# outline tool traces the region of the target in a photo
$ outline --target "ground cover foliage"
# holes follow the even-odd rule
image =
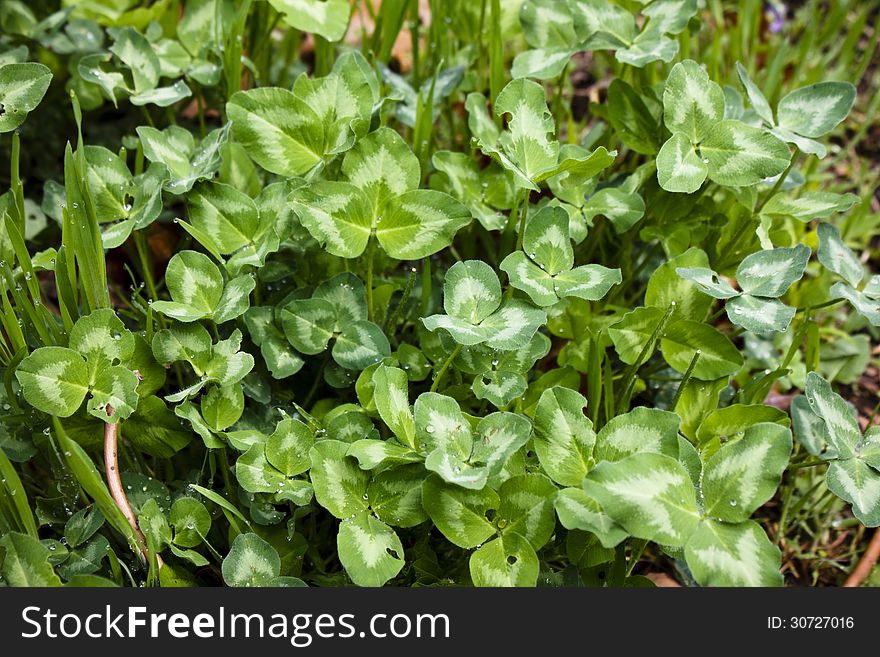
[[[673,582],[689,586],[839,585],[854,567],[880,517],[880,430],[875,422],[880,314],[878,159],[878,4],[873,2],[742,3],[688,0],[361,1],[335,0],[70,0],[29,3],[7,0],[0,13],[0,328],[0,576],[9,586],[644,586]]]

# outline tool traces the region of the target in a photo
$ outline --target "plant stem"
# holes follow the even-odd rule
[[[836,298],[817,305],[809,305],[797,308],[795,313],[801,313],[807,311],[811,311],[826,308],[835,305],[844,301],[844,298]]]
[[[872,537],[866,550],[852,572],[843,583],[842,587],[859,587],[868,576],[876,563],[880,557],[880,529],[875,529]]]
[[[139,527],[136,516],[125,494],[119,473],[118,456],[118,446],[119,424],[107,422],[104,429],[104,461],[110,494],[134,531],[141,549],[142,554],[139,556],[148,564],[150,559],[145,537]],[[156,555],[160,569],[163,563],[160,557]],[[112,408],[108,405],[108,413],[112,413]]]
[[[443,364],[437,374],[432,384],[430,391],[432,392],[436,392],[446,372],[455,358],[463,348],[459,343]]]
[[[367,270],[366,291],[368,311],[368,319],[373,322],[373,281],[374,247],[372,236],[368,241],[367,250]]]
[[[780,189],[790,172],[793,168],[801,152],[796,145],[789,164],[779,177],[767,195],[758,205],[755,210],[754,214],[758,215],[768,201],[775,196]]]
[[[685,387],[689,381],[701,355],[701,351],[697,349],[678,387],[669,409],[670,411],[674,411],[683,393]]]

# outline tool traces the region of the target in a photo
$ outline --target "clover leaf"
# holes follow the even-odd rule
[[[447,314],[430,316],[422,320],[428,331],[446,330],[459,345],[487,344],[491,348],[506,350],[519,348],[525,345],[546,320],[546,313],[518,300],[507,300],[502,303],[500,283],[493,269],[483,261],[461,261],[452,266],[447,273],[444,283],[444,308]]]
[[[153,309],[181,322],[192,322],[202,319],[211,319],[218,323],[223,323],[244,314],[249,307],[249,296],[255,286],[254,277],[247,275],[242,275],[232,279],[225,283],[218,267],[206,255],[193,251],[182,251],[171,258],[166,273],[166,282],[172,301],[155,301],[151,304]]]
[[[523,251],[516,251],[506,257],[499,267],[508,274],[512,286],[523,291],[539,306],[549,306],[568,296],[594,301],[602,298],[613,285],[622,282],[620,270],[607,268],[600,265],[585,265],[574,267],[574,255],[569,236],[569,217],[563,208],[544,206],[526,225],[523,242]]]
[[[795,309],[784,304],[777,299],[802,277],[811,253],[809,247],[799,245],[791,248],[775,248],[756,252],[743,259],[736,271],[736,279],[742,291],[738,291],[711,269],[698,267],[682,267],[675,269],[680,276],[696,284],[701,291],[713,297],[726,300],[726,313],[731,322],[755,333],[766,333],[786,330],[795,314]]]
[[[706,72],[694,60],[686,60],[675,65],[668,76],[663,95],[664,122],[673,135],[661,148],[657,156],[657,177],[661,187],[671,192],[691,193],[698,190],[707,177],[720,185],[739,187],[756,184],[764,179],[781,173],[789,165],[790,153],[782,141],[765,130],[756,128],[734,119],[724,119],[724,95],[720,86],[710,80]]]

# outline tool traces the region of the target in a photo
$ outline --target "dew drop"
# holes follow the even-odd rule
[[[431,425],[427,425],[426,428],[427,433],[433,433],[434,431],[434,427]]]

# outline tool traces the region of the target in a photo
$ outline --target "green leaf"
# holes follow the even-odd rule
[[[415,260],[429,256],[449,246],[456,232],[471,222],[471,213],[464,205],[447,194],[433,190],[411,190],[389,200],[384,212],[376,228],[376,237],[389,256],[402,260]]]
[[[99,371],[91,388],[91,395],[87,405],[89,413],[105,422],[114,423],[121,419],[127,418],[134,412],[138,405],[138,379],[132,371],[122,366],[110,366]]]
[[[281,309],[280,314],[284,333],[290,343],[301,353],[310,355],[320,353],[325,350],[329,341],[332,337],[336,322],[336,314],[333,306],[329,301],[314,298],[293,300]]]
[[[482,587],[532,587],[536,585],[540,567],[538,558],[528,541],[517,533],[507,533],[487,543],[474,552],[469,561],[470,574],[475,586]]]
[[[251,493],[279,493],[283,491],[288,480],[283,473],[269,463],[266,457],[265,445],[256,442],[242,455],[238,458],[235,464],[235,476],[240,486],[245,490]]]
[[[790,286],[802,277],[811,253],[810,248],[802,244],[789,248],[777,248],[755,252],[743,259],[736,271],[737,281],[744,293],[764,297],[778,297],[784,294]]]
[[[539,399],[534,416],[535,432],[534,439],[534,449],[545,472],[556,482],[565,486],[579,486],[593,464],[592,453],[596,440],[591,421],[583,414],[587,403],[586,399],[576,391],[562,387],[553,387],[544,391]]]
[[[481,260],[469,260],[455,263],[447,272],[444,282],[444,308],[449,316],[474,324],[478,324],[495,312],[501,302],[501,289],[497,276],[491,266]]]
[[[652,408],[638,407],[629,412],[612,418],[599,432],[596,441],[594,455],[595,461],[619,461],[634,454],[647,453],[664,454],[673,458],[678,458],[678,431],[680,420],[675,413]]]
[[[519,11],[519,21],[528,44],[534,48],[540,48],[550,46],[557,46],[561,44],[575,45],[577,41],[572,14],[568,6],[564,4],[561,5],[553,0],[537,0],[521,4]]]
[[[627,532],[622,528],[607,514],[603,511],[600,505],[581,488],[566,488],[559,491],[555,503],[555,508],[561,524],[569,530],[582,530],[594,533],[605,548],[613,548],[627,537]]]
[[[500,499],[493,489],[469,490],[444,482],[437,474],[430,474],[422,485],[422,497],[424,509],[440,532],[451,542],[459,547],[470,548],[480,545],[495,533],[496,529],[489,521],[486,515],[489,510],[498,511]]]
[[[340,561],[351,579],[357,586],[381,586],[398,574],[404,565],[403,548],[398,536],[389,526],[367,513],[360,513],[352,518],[343,520],[339,527],[337,546]]]
[[[880,472],[870,466],[863,460],[859,458],[849,458],[832,461],[826,473],[826,482],[830,491],[839,497],[852,504],[853,513],[865,526],[874,527],[880,526]]]
[[[348,455],[356,459],[362,469],[371,470],[387,466],[421,462],[423,458],[408,447],[388,440],[365,439],[355,439],[348,451]]]
[[[285,89],[274,87],[263,87],[234,93],[227,102],[226,109],[235,139],[243,145],[253,160],[266,170],[283,176],[292,177],[306,173],[322,160],[323,154],[324,133],[320,119],[307,103]]]
[[[683,278],[692,282],[704,293],[718,299],[729,299],[733,297],[739,296],[740,292],[733,288],[727,281],[723,279],[713,270],[703,267],[678,267],[675,272]]]
[[[686,562],[698,583],[703,586],[724,586],[728,587],[757,586],[763,587],[783,585],[783,578],[780,572],[781,553],[777,547],[771,543],[759,525],[751,521],[734,525],[705,519],[696,530],[685,547]]]
[[[164,402],[156,396],[141,396],[136,413],[125,422],[124,431],[127,440],[138,450],[160,458],[169,458],[189,444],[193,437],[192,433],[186,427],[182,426],[180,420],[173,412],[169,411]]]
[[[464,458],[470,455],[472,448],[472,434],[470,424],[455,400],[450,397],[432,392],[426,392],[419,395],[414,405],[414,413],[416,436],[420,451],[426,453],[437,450],[460,455]]]
[[[574,13],[575,26],[579,38],[586,41],[585,47],[590,50],[611,49],[616,49],[629,46],[636,37],[636,26],[634,18],[631,13],[622,7],[610,3],[603,0],[585,0],[572,4],[571,8]]]
[[[281,573],[281,559],[274,547],[254,533],[244,533],[238,535],[233,542],[229,552],[222,561],[222,573],[224,582],[229,586],[236,587],[253,587],[266,586]]]
[[[605,187],[589,197],[583,209],[585,216],[590,219],[598,215],[605,216],[612,224],[618,234],[624,233],[637,224],[644,215],[646,207],[643,199],[638,193],[628,192],[616,187]]]
[[[718,408],[708,413],[702,421],[697,431],[697,438],[702,444],[714,438],[732,439],[738,434],[742,433],[750,427],[759,423],[774,423],[786,428],[789,424],[788,415],[783,411],[774,407],[761,404],[742,404],[736,403],[726,407]]]
[[[391,351],[388,339],[380,327],[370,321],[359,321],[346,326],[338,336],[332,350],[333,359],[341,366],[350,370],[360,370],[385,358],[390,356]]]
[[[254,365],[254,358],[248,353],[240,351],[242,336],[240,329],[235,329],[228,339],[217,342],[214,346],[213,355],[206,369],[205,374],[209,380],[215,381],[222,386],[228,386],[237,383],[249,373]]]
[[[184,322],[190,322],[212,314],[219,302],[223,291],[223,279],[217,266],[206,255],[193,251],[182,251],[173,256],[169,262],[166,272],[166,285],[174,302],[158,301],[153,302],[152,307],[156,310]]]
[[[318,503],[339,519],[350,518],[368,509],[367,490],[369,475],[358,467],[356,461],[347,455],[349,447],[347,443],[334,440],[323,440],[315,443],[309,452],[311,463],[310,476]]]
[[[850,302],[856,311],[866,318],[873,326],[880,326],[880,296],[875,293],[873,297],[854,289],[850,286],[842,282],[836,282],[829,290],[831,296],[843,298]]]
[[[713,380],[736,373],[743,364],[743,358],[728,337],[709,325],[687,320],[681,320],[668,325],[661,340],[661,348],[664,357],[671,367],[682,373],[686,372],[697,351],[701,353],[692,373],[693,378],[705,381]]]
[[[791,155],[786,144],[765,130],[754,128],[735,120],[723,120],[715,123],[700,145],[700,154],[707,161],[708,177],[717,184],[737,187],[754,185],[766,178],[780,174],[788,167]]]
[[[0,572],[7,585],[14,587],[51,587],[62,586],[61,581],[49,562],[51,554],[50,550],[35,538],[16,532],[7,532],[0,540],[0,546],[5,553]]]
[[[848,82],[822,82],[792,91],[781,99],[777,107],[778,125],[782,128],[790,130],[800,135],[812,138],[823,136],[832,130],[847,117],[855,101],[856,88]]]
[[[672,319],[680,318],[701,321],[705,318],[713,302],[694,283],[679,276],[676,269],[683,267],[689,268],[694,267],[708,268],[709,264],[707,254],[695,246],[659,266],[650,277],[645,294],[645,306],[654,306],[659,309],[665,310],[673,306]]]
[[[115,364],[125,363],[133,354],[135,346],[134,336],[111,309],[99,309],[80,318],[71,329],[68,346],[85,358],[88,364],[91,380],[104,367]]]
[[[795,308],[787,306],[776,299],[768,299],[744,294],[728,300],[726,307],[727,315],[731,322],[755,333],[763,334],[787,330],[796,312]]]
[[[594,264],[578,266],[570,271],[559,273],[554,279],[554,288],[558,296],[562,298],[576,297],[590,301],[596,301],[604,297],[612,286],[622,282],[621,269],[612,269]]]
[[[683,466],[668,456],[650,453],[639,453],[616,462],[602,462],[587,475],[584,485],[587,494],[597,500],[606,513],[627,530],[630,535],[674,547],[684,546],[700,521],[692,480]]]
[[[298,30],[317,34],[332,42],[341,40],[347,31],[351,8],[347,0],[269,0],[270,4],[281,14],[287,23]]]
[[[0,115],[0,133],[12,131],[24,122],[28,114],[39,105],[47,90],[53,75],[48,67],[38,63],[28,62],[26,63],[10,63],[0,66],[0,106],[4,110]]]
[[[566,211],[559,207],[545,206],[529,219],[525,229],[523,239],[523,249],[535,263],[539,265],[541,269],[551,276],[571,269],[574,263],[574,255],[569,235],[569,220]]]
[[[219,253],[227,255],[253,244],[259,222],[256,204],[249,196],[229,185],[216,182],[198,184],[187,196],[188,216],[193,226],[211,239],[212,244]]]
[[[340,257],[353,258],[362,254],[366,248],[372,228],[372,211],[368,196],[356,186],[347,182],[329,182],[319,181],[294,190],[289,197],[293,208],[302,223],[316,240],[323,245],[329,253]]]
[[[383,127],[372,132],[362,139],[346,154],[342,164],[342,173],[349,182],[364,192],[369,200],[371,224],[376,224],[390,200],[418,187],[421,175],[421,170],[418,160],[402,137],[391,128]]]
[[[554,504],[557,493],[557,487],[544,474],[532,473],[511,477],[502,484],[498,491],[501,501],[497,516],[497,524],[504,534],[515,533],[527,539],[535,550],[540,549],[549,541],[556,528],[555,521]]]
[[[752,107],[759,117],[767,124],[771,126],[775,125],[775,123],[772,110],[766,98],[759,88],[751,80],[746,69],[741,63],[737,62],[736,67],[737,74],[745,90]]]
[[[376,391],[374,397],[374,402],[382,419],[400,441],[414,450],[416,446],[416,432],[414,415],[409,403],[408,390],[408,379],[406,373],[400,369],[380,365],[373,374],[373,381]]]
[[[183,80],[179,80],[171,85],[163,87],[159,87],[139,93],[130,97],[130,100],[133,105],[140,106],[151,104],[161,107],[167,107],[173,104],[191,96],[192,92]]]
[[[649,155],[655,154],[660,146],[658,139],[657,121],[648,109],[641,97],[631,86],[619,78],[615,78],[611,83],[608,89],[607,103],[609,112],[608,119],[623,144],[637,153]]]
[[[547,47],[549,48],[538,48],[521,52],[514,58],[511,68],[511,75],[515,78],[535,78],[543,80],[553,79],[560,75],[570,60],[574,51],[567,48]],[[527,6],[526,2],[521,6]]]
[[[840,194],[818,191],[804,191],[795,199],[782,194],[776,194],[761,208],[761,214],[779,216],[791,216],[801,221],[807,222],[815,218],[826,218],[836,212],[845,212],[861,201],[855,194]]]
[[[392,526],[405,527],[413,527],[425,521],[428,517],[422,506],[422,483],[425,477],[424,468],[418,464],[410,464],[387,469],[375,475],[368,488],[368,494],[372,511],[384,522]]]
[[[311,465],[309,452],[315,441],[313,433],[305,423],[285,417],[277,426],[266,442],[265,449],[267,461],[289,478],[307,471]]]
[[[201,412],[205,421],[212,431],[217,432],[224,431],[238,421],[244,411],[244,397],[241,387],[236,385],[228,386],[212,386],[202,400],[201,407]]]
[[[21,386],[24,397],[31,405],[40,411],[61,417],[68,417],[77,411],[85,398],[89,385],[89,373],[85,360],[73,350],[60,347],[40,347],[22,360],[15,372],[16,378]]]
[[[119,31],[116,35],[114,44],[110,47],[110,51],[131,71],[134,84],[134,93],[155,89],[160,77],[160,64],[159,59],[146,38],[131,27]]]
[[[555,132],[555,125],[546,103],[544,90],[538,83],[525,79],[514,79],[503,88],[496,99],[494,107],[495,114],[500,117],[508,114],[508,132],[503,133],[500,139],[501,144],[507,154],[530,180],[534,180],[540,172],[554,167],[558,163],[559,145],[553,136]]]
[[[486,465],[488,476],[492,477],[500,473],[511,456],[528,442],[531,435],[531,424],[523,415],[507,412],[496,412],[488,415],[481,419],[477,425],[473,449],[470,458],[472,462]]]
[[[631,364],[635,362],[645,345],[651,337],[664,314],[658,307],[643,306],[627,313],[617,322],[608,329],[608,333],[613,343],[618,355],[624,363]]]
[[[154,334],[151,346],[153,354],[157,361],[162,364],[167,364],[179,361],[188,361],[200,372],[204,371],[210,359],[212,345],[209,333],[201,324],[177,324],[168,329],[159,330]]]
[[[312,298],[326,300],[332,305],[336,313],[336,320],[335,331],[340,332],[348,325],[354,322],[368,319],[368,311],[364,283],[356,276],[349,272],[343,272],[319,285],[312,294]]]
[[[860,283],[864,276],[864,269],[858,258],[844,242],[841,237],[840,230],[835,226],[824,222],[819,224],[817,231],[819,239],[818,259],[823,266],[842,277],[849,284],[854,287]]]
[[[232,279],[227,283],[219,300],[212,314],[213,321],[217,324],[222,324],[237,318],[244,314],[250,306],[250,295],[256,286],[255,276],[250,275],[242,275]]]
[[[205,506],[196,499],[187,497],[177,498],[171,508],[169,519],[171,525],[174,529],[174,544],[188,548],[199,546],[207,535],[212,523],[210,514]]]
[[[723,117],[724,105],[724,96],[721,87],[710,80],[707,73],[694,60],[686,60],[673,66],[667,79],[663,94],[664,118],[665,125],[674,134],[681,134],[680,139],[695,144],[703,140]]]
[[[773,423],[758,423],[748,428],[739,440],[725,443],[705,464],[702,480],[702,492],[704,496],[705,512],[707,516],[732,523],[746,521],[754,511],[772,497],[779,485],[783,473],[788,464],[792,446],[792,437],[789,429]]]
[[[832,390],[831,385],[818,374],[814,372],[807,373],[805,392],[812,412],[822,418],[827,428],[827,438],[830,445],[835,448],[840,458],[852,458],[861,438],[861,434],[857,420],[855,409],[839,395]]]
[[[360,52],[356,50],[343,53],[335,60],[331,74],[321,78],[310,78],[304,74],[298,77],[293,87],[294,94],[303,99],[317,114],[324,126],[324,150],[329,153],[339,153],[351,148],[355,139],[364,136],[368,129],[374,106],[379,102],[379,84],[373,69]]]
[[[669,192],[692,193],[699,189],[708,175],[708,164],[697,153],[693,145],[685,134],[678,132],[664,143],[657,155],[657,178],[661,187]]]

